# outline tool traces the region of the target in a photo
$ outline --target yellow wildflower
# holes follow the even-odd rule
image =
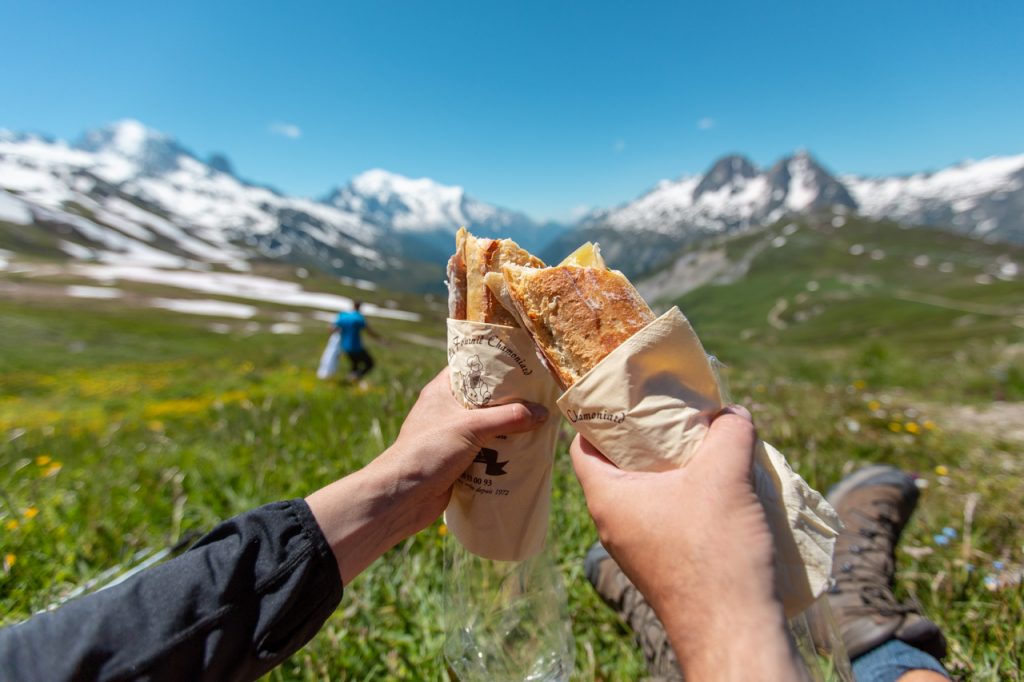
[[[948,476],[949,472],[948,468],[944,465],[937,465],[934,469],[935,473],[940,476]]]
[[[929,430],[930,431],[935,429],[936,428],[936,424],[931,420],[927,420],[923,422],[923,426],[925,430]]]
[[[16,530],[19,526],[19,522],[15,519],[10,519],[4,523],[5,529],[11,531]]]
[[[164,431],[164,423],[159,420],[152,420],[147,423],[147,430],[154,432],[160,432]]]
[[[916,422],[907,422],[904,427],[906,431],[912,434],[916,434],[920,432],[920,428]]]
[[[211,398],[191,398],[173,399],[146,405],[144,411],[144,418],[155,420],[165,417],[172,417],[194,415],[208,410],[211,402]]]
[[[16,555],[12,553],[7,553],[4,557],[4,570],[9,571],[17,561]]]
[[[39,511],[36,507],[32,506],[25,509],[23,513],[23,517],[30,520],[34,518],[38,515]]]
[[[36,464],[41,467],[45,466],[51,462],[51,456],[44,454],[36,457],[35,460]]]
[[[889,430],[895,433],[899,433],[903,429],[902,425],[898,422],[891,422],[888,426]]]
[[[864,380],[858,379],[853,382],[853,387],[858,390],[862,390],[866,387],[866,383]]]
[[[443,537],[447,535],[448,533],[448,529],[446,525],[447,524],[441,523],[438,529],[438,534]]]
[[[62,468],[61,462],[54,461],[45,469],[41,473],[41,477],[51,477],[57,474]]]
[[[875,411],[881,408],[881,404],[878,400],[873,400],[868,403],[867,407],[871,411]]]

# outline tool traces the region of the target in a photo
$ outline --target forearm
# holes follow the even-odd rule
[[[342,589],[331,553],[303,500],[270,504],[221,524],[184,555],[147,571],[118,586],[73,601],[53,612],[38,615],[26,622],[0,631],[0,664],[5,680],[120,679],[144,677],[148,679],[243,680],[261,676],[307,642],[339,603]]]
[[[335,558],[342,581],[347,584],[376,559],[401,539],[394,522],[395,507],[393,497],[388,489],[371,468],[366,468],[338,480],[308,496],[306,501]]]
[[[744,681],[752,678],[778,680],[808,680],[807,671],[790,640],[781,608],[777,603],[761,604],[739,602],[733,607],[726,606],[727,599],[719,599],[713,608],[703,608],[695,604],[663,605],[658,611],[688,680]]]
[[[336,559],[342,581],[347,584],[385,552],[435,519],[443,508],[424,501],[417,493],[418,482],[402,474],[401,469],[388,465],[401,449],[393,446],[376,460],[360,470],[332,483],[308,496],[306,501]]]

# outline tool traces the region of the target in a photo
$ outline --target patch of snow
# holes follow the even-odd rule
[[[353,286],[360,289],[370,291],[374,291],[379,287],[373,282],[363,279],[362,279],[343,276],[338,279],[341,283],[349,286]]]
[[[291,306],[324,309],[347,310],[352,308],[353,300],[348,297],[327,293],[306,291],[298,283],[278,280],[262,276],[236,273],[180,271],[133,265],[82,265],[73,266],[73,271],[83,276],[104,281],[126,280],[164,285],[203,293],[268,302]],[[369,316],[415,321],[420,320],[420,315],[410,312],[388,309],[366,302],[361,311]]]
[[[62,251],[74,258],[81,260],[91,260],[95,258],[95,253],[93,250],[75,243],[64,240],[59,240],[58,246]]]
[[[20,225],[27,225],[33,222],[32,212],[25,203],[13,195],[0,189],[0,221]]]
[[[287,322],[283,322],[279,323],[275,323],[270,326],[270,332],[273,334],[300,334],[302,331],[302,327],[298,324]]]
[[[786,238],[781,236],[777,236],[771,241],[771,245],[776,248],[779,248],[785,245],[787,242]]]
[[[179,299],[155,298],[150,300],[150,306],[182,313],[244,319],[250,318],[257,314],[258,309],[252,306],[224,301],[204,299]]]
[[[116,288],[87,286],[83,285],[72,285],[66,287],[65,291],[66,295],[76,298],[99,299],[110,299],[121,298],[124,292]]]
[[[854,244],[849,247],[849,254],[856,256],[859,256],[865,253],[865,247],[860,244]]]
[[[232,329],[231,325],[224,323],[212,323],[207,325],[207,329],[215,333],[222,334],[227,334],[231,333]]]
[[[786,195],[785,205],[789,210],[797,212],[803,211],[809,207],[818,196],[819,189],[815,181],[810,158],[807,154],[799,153],[788,162],[788,168],[790,179]]]
[[[311,314],[311,318],[321,321],[327,322],[333,324],[337,320],[338,314],[337,312],[316,311]]]
[[[926,255],[922,254],[915,257],[912,262],[915,267],[922,268],[927,267],[930,263],[930,257]]]

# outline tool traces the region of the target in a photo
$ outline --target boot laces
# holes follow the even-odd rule
[[[901,615],[916,611],[914,606],[897,602],[890,588],[894,567],[894,547],[900,528],[894,505],[890,500],[872,500],[873,513],[866,513],[859,510],[851,511],[861,520],[857,542],[849,546],[847,552],[858,558],[853,561],[847,560],[835,577],[834,594],[855,590],[860,594],[861,605],[848,607],[850,611],[855,613],[889,615]]]

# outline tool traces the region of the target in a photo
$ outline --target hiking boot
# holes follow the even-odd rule
[[[598,541],[588,550],[584,563],[585,575],[603,601],[613,609],[633,631],[637,642],[641,647],[651,676],[647,682],[679,682],[684,679],[678,661],[669,641],[664,626],[650,605],[600,543]]]
[[[895,549],[900,536],[918,501],[919,493],[912,476],[892,467],[877,465],[864,468],[846,477],[830,490],[827,497],[845,526],[837,540],[832,571],[834,583],[827,596],[842,638],[851,660],[893,638],[901,640],[938,658],[946,654],[945,638],[936,624],[923,617],[915,604],[897,602],[892,591],[895,568]]]

